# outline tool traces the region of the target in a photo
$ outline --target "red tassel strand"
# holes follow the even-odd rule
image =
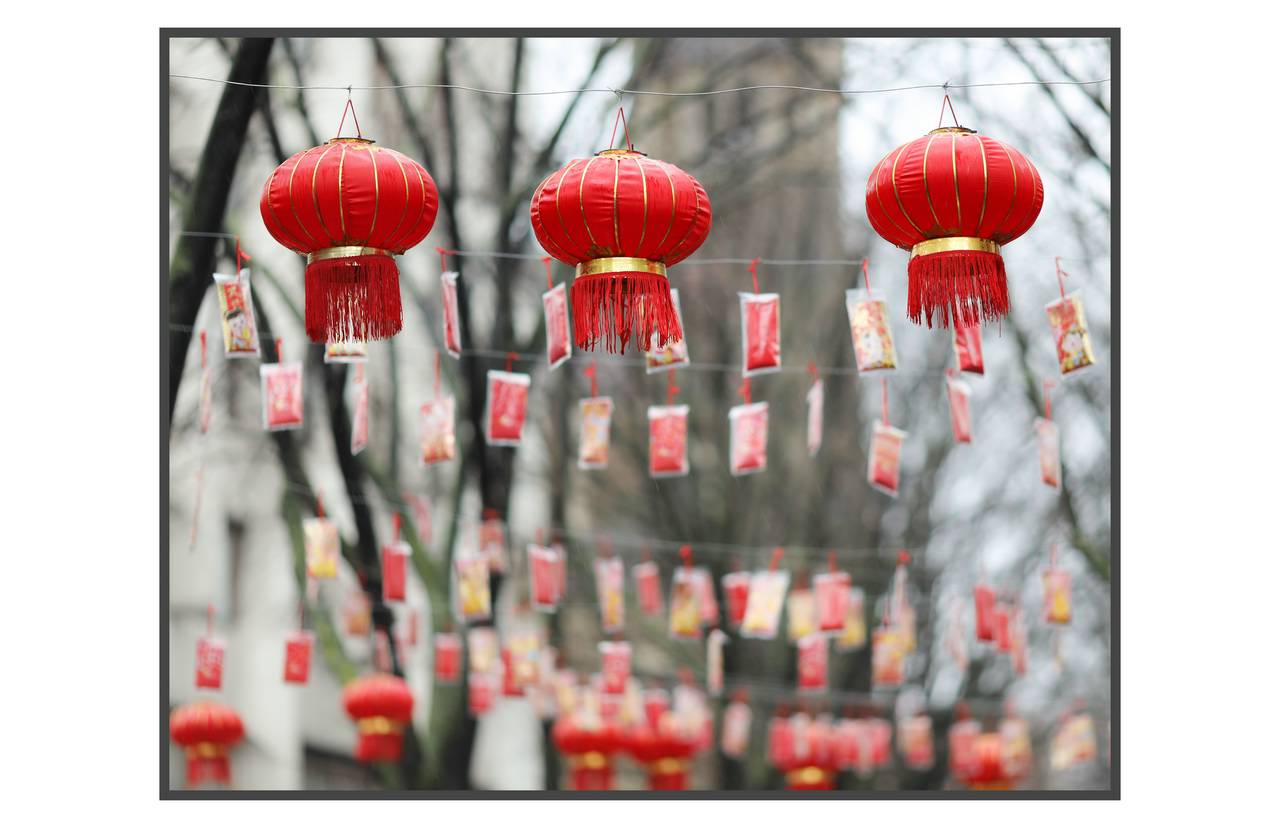
[[[653,335],[656,331],[658,348],[683,336],[670,296],[670,284],[664,275],[639,272],[582,275],[574,280],[571,291],[575,343],[581,350],[594,350],[597,343],[603,343],[608,353],[625,353],[628,343],[634,340],[639,351],[649,351]]]
[[[1009,301],[1006,274],[1002,256],[984,251],[956,250],[911,257],[908,267],[909,281],[908,316],[915,323],[933,327],[936,312],[940,327],[967,326],[998,320],[1009,313]]]
[[[316,260],[307,266],[305,278],[306,289],[305,310],[307,335],[314,342],[326,342],[353,339],[364,341],[390,338],[400,331],[402,326],[402,310],[397,267],[392,257],[383,254]]]

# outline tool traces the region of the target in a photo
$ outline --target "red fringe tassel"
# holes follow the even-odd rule
[[[653,334],[657,333],[657,347],[661,348],[670,342],[678,341],[684,336],[670,296],[670,286],[666,276],[641,272],[584,275],[575,279],[571,291],[572,313],[575,342],[581,350],[591,351],[601,342],[609,353],[625,353],[628,343],[633,341],[640,351],[650,351]]]
[[[187,772],[186,777],[188,786],[196,786],[207,782],[223,784],[230,784],[230,767],[229,758],[225,756],[214,757],[202,756],[188,756],[187,761]]]
[[[956,250],[913,257],[909,262],[908,316],[915,323],[933,327],[935,313],[939,318],[938,324],[945,329],[958,323],[965,326],[998,320],[1009,313],[1009,301],[1006,274],[1002,257],[998,254],[982,251]]]
[[[352,257],[316,260],[307,266],[305,277],[305,321],[307,334],[313,342],[326,342],[353,339],[364,341],[390,338],[400,331],[402,326],[402,310],[397,267],[393,258],[385,255],[364,255]]]
[[[363,733],[359,735],[355,752],[355,757],[357,761],[369,763],[376,762],[385,762],[392,763],[397,762],[401,759],[403,733]]]

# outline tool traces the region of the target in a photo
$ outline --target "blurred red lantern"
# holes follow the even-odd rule
[[[1033,224],[1042,208],[1045,190],[1033,164],[1016,149],[959,125],[936,129],[892,151],[875,166],[868,180],[865,203],[868,220],[881,237],[912,254],[909,263],[908,317],[915,323],[933,326],[935,314],[941,327],[966,326],[1001,318],[1009,312],[1008,291],[1001,247],[1023,235]]]
[[[650,790],[686,790],[688,785],[689,762],[698,750],[699,740],[696,736],[682,734],[678,729],[660,725],[656,727],[647,723],[629,729],[625,734],[625,749],[636,761],[644,766],[647,772]]]
[[[206,781],[226,784],[230,784],[230,765],[227,750],[243,738],[244,728],[239,715],[230,707],[214,701],[200,701],[176,708],[170,715],[170,734],[173,741],[184,748],[187,759],[186,783],[193,786]]]
[[[612,755],[622,747],[621,735],[615,725],[605,722],[595,727],[584,727],[572,715],[558,719],[552,730],[552,740],[557,749],[568,758],[570,769],[570,785],[573,790],[610,790],[612,786],[613,764]]]
[[[359,735],[354,757],[361,762],[395,762],[400,760],[404,727],[411,721],[414,699],[406,681],[396,676],[383,673],[376,673],[353,680],[343,691],[343,704],[348,714],[356,723]]]
[[[803,714],[787,718],[784,710],[779,710],[769,727],[769,760],[782,772],[788,790],[831,790],[835,788],[836,775],[841,757],[835,727],[825,716],[813,719]]]
[[[642,153],[629,148],[603,150],[590,159],[575,159],[543,181],[533,195],[530,210],[533,231],[546,252],[577,270],[571,293],[575,342],[582,350],[593,350],[600,341],[609,352],[624,352],[630,340],[643,352],[684,338],[672,301],[666,269],[691,255],[707,239],[712,221],[711,201],[701,184],[692,176],[672,164],[648,158]]]
[[[438,193],[432,178],[420,164],[396,151],[375,145],[371,139],[340,137],[292,156],[273,171],[263,189],[259,211],[269,232],[281,245],[307,256],[305,321],[308,337],[317,342],[390,338],[402,328],[402,312],[397,268],[394,257],[421,242],[431,230],[438,208]]]

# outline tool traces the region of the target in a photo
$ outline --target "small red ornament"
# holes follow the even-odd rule
[[[580,723],[573,715],[559,718],[552,729],[552,740],[557,749],[568,758],[570,770],[570,782],[572,790],[608,790],[612,789],[613,767],[612,755],[625,744],[616,726],[608,722],[593,721],[588,724]]]
[[[881,237],[912,254],[909,264],[908,316],[914,323],[947,327],[996,320],[1009,313],[1009,298],[1001,247],[1021,236],[1033,225],[1043,205],[1044,191],[1039,174],[1028,159],[1012,147],[958,125],[938,128],[890,152],[875,166],[868,179],[865,204],[869,222]]]
[[[438,193],[432,178],[420,164],[394,150],[375,146],[371,139],[335,137],[323,145],[296,154],[277,167],[264,186],[259,209],[267,229],[276,240],[293,251],[307,255],[305,320],[308,337],[315,342],[390,338],[402,328],[402,311],[397,267],[393,258],[422,241],[433,226],[438,206]]]
[[[224,784],[230,784],[230,766],[227,750],[243,738],[244,728],[241,719],[231,707],[212,701],[200,701],[176,708],[170,715],[170,736],[174,742],[184,748],[187,759],[186,783],[192,787],[206,781]]]
[[[310,663],[314,637],[310,632],[299,630],[292,634],[286,639],[284,673],[284,680],[287,683],[304,684],[308,683]]]
[[[411,719],[414,700],[408,685],[401,677],[383,673],[375,673],[357,679],[348,684],[343,693],[343,704],[348,714],[356,723],[359,734],[354,757],[361,762],[397,762],[401,755],[403,731]]]
[[[694,177],[669,163],[651,159],[629,147],[603,150],[590,159],[576,159],[544,179],[535,192],[529,209],[533,230],[543,248],[557,259],[577,269],[571,297],[575,343],[583,350],[594,350],[601,342],[609,352],[624,352],[631,341],[643,352],[684,337],[671,299],[667,268],[687,258],[706,240],[712,224],[712,212],[708,194]]]

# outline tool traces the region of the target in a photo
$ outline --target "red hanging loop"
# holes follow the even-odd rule
[[[871,287],[869,276],[869,260],[866,258],[862,258],[861,267],[863,274],[865,287],[869,294]]]
[[[535,545],[539,546],[543,546],[543,529],[539,526],[535,531]]]
[[[441,259],[441,271],[444,272],[448,271],[448,266],[447,257],[450,255],[455,255],[458,251],[438,246],[434,248],[440,255]]]
[[[758,294],[759,292],[757,268],[760,260],[757,258],[750,260],[748,267],[752,280],[753,292]]]
[[[940,110],[940,115],[938,121],[938,128],[941,128],[941,124],[944,116],[947,110],[950,109],[955,125],[959,127],[959,122],[949,98],[949,94],[944,94],[943,104]]]
[[[509,374],[512,370],[515,362],[518,358],[519,354],[515,352],[506,352],[506,358],[505,369]]]
[[[315,513],[317,517],[321,518],[325,517],[325,511],[321,494],[318,490],[315,493]]]
[[[690,544],[684,544],[679,548],[679,553],[685,568],[690,570],[692,567],[692,550]]]
[[[591,397],[598,397],[598,383],[597,378],[598,368],[597,363],[594,359],[584,370],[584,374],[590,378],[591,386]]]
[[[1043,383],[1043,387],[1045,411],[1045,419],[1052,421],[1052,416],[1051,389],[1056,385],[1056,381],[1050,377],[1045,377]]]
[[[213,603],[209,603],[207,606],[207,635],[212,636],[214,631],[214,618],[215,612]]]
[[[1057,545],[1055,541],[1054,543],[1051,543],[1050,558],[1050,569],[1054,571],[1057,567]]]
[[[357,130],[357,137],[362,139],[362,133],[355,110],[353,102],[349,96],[344,108],[335,139],[341,137],[342,129],[345,123],[345,118],[348,111],[350,111]],[[347,88],[350,96],[350,87]]]
[[[276,351],[277,363],[283,362],[283,350],[282,345],[283,341],[283,337],[276,337],[274,341]]]
[[[743,399],[745,404],[751,404],[751,395],[750,378],[744,378],[739,390],[739,394]]]
[[[828,551],[827,560],[829,572],[833,574],[837,571],[836,553],[833,551]]]
[[[628,150],[633,150],[634,148],[631,141],[623,107],[619,106],[618,112],[615,118],[615,122],[608,147],[612,149],[616,137],[616,133],[620,120],[623,127]]]
[[[435,353],[434,366],[434,378],[433,393],[435,398],[440,397],[441,379],[441,355],[438,351]]]
[[[549,291],[554,288],[552,277],[552,268],[551,264],[552,258],[549,256],[545,256],[541,258],[546,270],[547,286]]]
[[[901,548],[898,553],[898,557],[897,562],[899,566],[905,566],[909,564],[911,557],[907,550]]]
[[[887,426],[890,424],[889,415],[889,400],[887,384],[887,378],[881,377],[882,387],[882,401],[881,409],[882,423]]]
[[[392,535],[391,540],[393,544],[398,543],[400,539],[402,520],[402,515],[398,512],[392,513]]]
[[[667,373],[667,406],[672,405],[676,396],[680,390],[675,382],[675,369],[670,369]]]
[[[1065,286],[1064,281],[1068,274],[1062,269],[1060,264],[1061,260],[1060,256],[1055,257],[1055,267],[1060,289],[1060,297],[1065,300]]]
[[[301,631],[305,629],[305,619],[306,603],[305,599],[300,599],[299,604],[299,625],[298,629]]]
[[[235,241],[236,253],[236,276],[238,281],[241,277],[242,261],[251,261],[251,256],[242,250],[239,237],[237,236]]]
[[[813,381],[816,382],[819,380],[819,372],[818,367],[814,361],[810,360],[807,366],[807,371],[811,376]]]
[[[783,556],[784,552],[784,548],[780,546],[774,548],[769,566],[769,571],[776,571]]]
[[[207,330],[200,330],[200,366],[203,371],[207,364]]]

